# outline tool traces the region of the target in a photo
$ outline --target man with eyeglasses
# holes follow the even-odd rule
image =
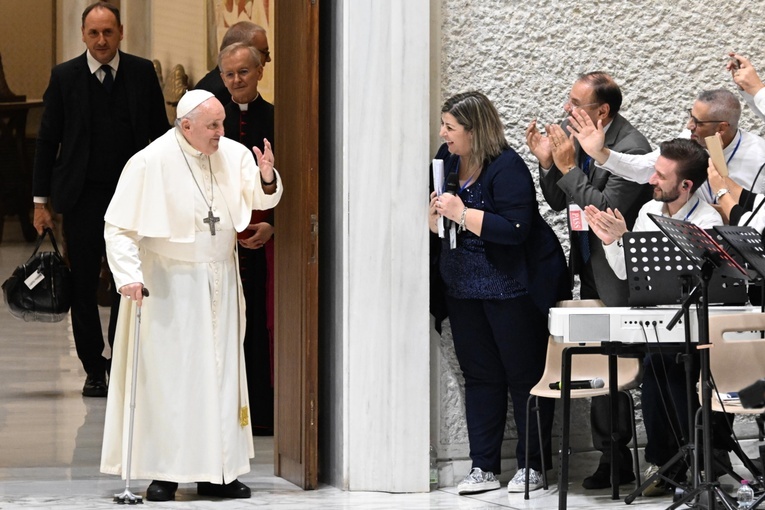
[[[628,283],[618,279],[610,268],[600,241],[594,233],[580,226],[584,208],[591,204],[602,210],[619,208],[631,228],[642,205],[652,198],[652,187],[635,183],[614,175],[596,166],[575,140],[567,135],[560,125],[546,125],[547,137],[540,134],[534,119],[526,130],[527,145],[539,161],[541,190],[550,207],[557,211],[568,209],[570,245],[569,267],[571,275],[580,275],[580,298],[585,299],[600,299],[608,306],[627,306]],[[630,154],[645,154],[651,150],[648,140],[619,113],[622,102],[621,90],[611,76],[603,72],[590,72],[579,77],[572,87],[564,109],[568,115],[575,111],[606,127],[605,144],[613,150]],[[609,396],[592,398],[591,415],[593,446],[602,452],[600,463],[595,473],[582,482],[585,489],[597,489],[610,487],[611,462],[610,413]],[[620,483],[628,483],[636,479],[632,469],[632,457],[628,445],[632,437],[628,400],[625,394],[620,394],[618,402],[619,418],[615,433],[619,468],[616,474]],[[558,142],[552,143],[553,135]]]
[[[700,92],[687,114],[686,128],[679,137],[689,138],[706,149],[706,138],[719,132],[730,179],[747,189],[759,193],[765,192],[765,175],[758,174],[761,165],[765,164],[765,139],[738,127],[741,110],[739,99],[730,91],[723,89],[717,89]],[[615,174],[640,183],[647,182],[653,172],[653,167],[659,155],[658,150],[642,156],[621,153],[604,145],[604,132],[594,120],[577,112],[573,112],[570,118],[569,130],[579,142],[587,154],[594,158],[597,165]],[[722,188],[715,192],[708,181],[697,193],[706,202],[716,204],[730,190]]]
[[[271,58],[270,53],[266,30],[261,26],[249,21],[241,21],[231,26],[226,32],[221,43],[220,49],[221,51],[228,46],[237,42],[246,44],[255,47],[260,53],[262,66],[265,67],[266,63],[271,62]],[[225,106],[231,102],[231,95],[223,81],[220,68],[216,66],[204,77],[195,85],[194,89],[202,90],[206,90],[213,93],[220,102]]]
[[[262,436],[273,436],[274,404],[274,390],[272,381],[273,363],[273,255],[274,210],[270,209],[266,211],[254,211],[248,229],[239,234],[239,267],[246,307],[246,327],[244,341],[244,356],[250,405],[251,422],[253,435]],[[253,46],[243,43],[232,43],[220,52],[218,60],[223,81],[233,99],[224,107],[225,119],[223,124],[225,136],[241,143],[250,149],[255,147],[264,152],[264,140],[268,140],[274,151],[274,106],[263,98],[258,89],[258,85],[263,75],[263,55]]]

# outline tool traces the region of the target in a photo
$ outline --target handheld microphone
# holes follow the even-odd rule
[[[445,185],[444,193],[454,195],[458,194],[459,186],[459,179],[458,172],[452,172],[447,175],[446,187]],[[444,218],[444,229],[448,231],[454,223],[453,221],[445,217]]]
[[[603,388],[605,384],[602,378],[596,378],[589,380],[572,380],[569,385],[570,389],[574,390],[579,389],[588,389]],[[550,383],[549,388],[553,390],[561,390],[563,386],[560,380],[559,382]]]

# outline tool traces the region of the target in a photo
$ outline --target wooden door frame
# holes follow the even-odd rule
[[[318,251],[319,75],[319,0],[282,0],[275,4],[275,129],[276,165],[284,181],[284,194],[276,211],[275,282],[274,308],[275,312],[274,373],[275,406],[274,473],[305,489],[315,489],[318,483],[318,345]]]

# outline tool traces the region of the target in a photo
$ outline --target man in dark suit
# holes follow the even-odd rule
[[[264,67],[271,59],[267,36],[265,29],[259,25],[248,21],[241,21],[231,26],[227,31],[221,43],[220,49],[221,51],[228,46],[234,43],[242,43],[253,46],[260,52],[262,65]],[[194,89],[206,90],[213,93],[220,102],[225,106],[231,102],[231,94],[228,90],[221,77],[221,70],[219,66],[216,66],[204,77],[195,85]]]
[[[169,129],[162,92],[151,61],[118,51],[123,32],[118,9],[106,2],[97,2],[87,7],[82,14],[82,39],[88,49],[84,54],[54,67],[44,98],[45,107],[37,140],[33,180],[34,224],[38,232],[53,226],[52,211],[63,214],[63,228],[73,280],[72,323],[76,349],[87,376],[82,392],[84,396],[105,397],[107,392],[106,380],[107,360],[103,357],[104,343],[97,301],[97,292],[102,258],[105,254],[104,237],[104,214],[113,194],[122,169],[129,158]],[[115,291],[109,327],[109,343],[113,342],[119,296]]]
[[[630,229],[642,205],[653,197],[651,188],[616,176],[594,165],[592,160],[572,137],[562,136],[562,143],[554,147],[550,137],[541,135],[536,126],[536,121],[532,121],[526,131],[527,144],[540,163],[540,186],[545,199],[554,211],[568,209],[570,244],[569,270],[572,275],[580,274],[580,298],[585,299],[600,299],[608,306],[627,306],[627,281],[620,281],[610,268],[600,241],[592,231],[574,229],[586,206],[592,205],[601,210],[619,208]],[[650,145],[643,135],[618,113],[622,102],[621,90],[610,75],[602,72],[591,72],[580,76],[571,89],[564,108],[568,114],[575,109],[586,113],[596,125],[599,120],[606,128],[606,145],[614,150],[634,154],[644,154],[651,151]],[[592,400],[591,417],[594,447],[603,452],[598,469],[582,483],[584,487],[590,489],[610,487],[610,437],[608,397],[597,397]],[[616,427],[620,483],[626,483],[635,479],[632,469],[632,457],[627,446],[632,436],[626,397],[622,394],[619,401],[619,422]],[[565,133],[564,126],[546,125],[548,135]]]
[[[273,435],[274,402],[273,379],[273,309],[273,209],[266,211],[254,211],[248,230],[240,234],[239,263],[246,305],[247,322],[244,343],[244,351],[253,435],[264,436]],[[232,100],[225,107],[224,133],[226,137],[239,141],[251,150],[254,146],[264,151],[264,139],[268,139],[273,149],[274,129],[274,106],[263,99],[258,90],[258,83],[262,77],[264,56],[250,43],[235,42],[222,49],[218,58],[223,82],[232,96]]]

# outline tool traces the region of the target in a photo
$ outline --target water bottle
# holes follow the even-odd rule
[[[737,500],[739,509],[749,509],[753,502],[754,498],[754,492],[752,488],[747,480],[742,480],[739,488],[737,492]]]
[[[431,444],[429,453],[430,459],[429,464],[430,490],[432,491],[438,489],[438,475],[437,456],[435,448]]]

